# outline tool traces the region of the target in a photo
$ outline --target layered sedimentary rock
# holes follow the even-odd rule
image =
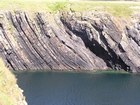
[[[133,16],[136,18],[132,20],[135,20],[134,24],[131,25],[133,26],[129,26],[127,22],[123,20],[117,19],[105,13],[101,12],[102,13],[97,12],[93,11],[95,12],[89,12],[81,15],[77,14],[69,14],[63,13],[63,18],[61,18],[61,19],[65,25],[68,32],[70,31],[74,33],[81,38],[87,47],[95,54],[99,57],[102,58],[107,65],[108,67],[119,70],[123,69],[127,71],[134,72],[139,72],[140,70],[140,43],[140,32],[139,27],[140,29],[139,20],[139,16]]]
[[[119,70],[124,70],[132,72],[140,72],[140,47],[139,49],[140,43],[140,38],[139,29],[140,27],[138,18],[137,20],[136,18],[134,24],[128,25],[125,21],[117,19],[107,14],[93,11],[85,13],[66,12],[60,13],[53,15],[49,13],[36,13],[33,15],[28,14],[30,13],[20,11],[14,12],[10,11],[6,12],[7,11],[0,13],[0,57],[2,57],[6,64],[10,69],[17,70],[40,70],[44,69],[67,70],[100,70],[100,69],[104,70],[109,68]]]

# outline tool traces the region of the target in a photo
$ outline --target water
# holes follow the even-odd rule
[[[87,73],[82,72],[78,73],[74,72],[55,72],[49,71],[47,72],[23,72],[15,73],[15,74],[18,79],[18,83],[20,87],[24,90],[24,94],[29,105],[140,105],[140,74],[135,74],[112,72]]]

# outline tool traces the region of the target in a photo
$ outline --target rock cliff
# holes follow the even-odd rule
[[[123,70],[131,72],[140,72],[140,25],[139,21],[140,16],[136,15],[134,17],[131,24],[122,19],[116,18],[106,13],[94,11],[84,13],[72,12],[60,12],[54,15],[50,13],[40,12],[33,15],[27,12],[19,11],[14,12],[12,11],[5,11],[0,13],[0,56],[4,60],[6,64],[10,69],[17,70],[40,70],[44,69],[67,70],[103,70],[110,69]]]

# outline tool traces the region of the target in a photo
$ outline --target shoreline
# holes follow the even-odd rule
[[[121,71],[109,69],[107,70],[99,70],[95,71],[87,70],[77,70],[79,71],[71,70],[31,70],[17,71],[12,70],[11,72],[15,74],[18,73],[43,73],[41,72],[48,73],[46,72],[54,73],[52,72],[57,73],[83,73],[96,74],[104,73],[108,73],[111,74],[109,73],[122,74],[140,74],[138,73],[133,73],[125,71]]]

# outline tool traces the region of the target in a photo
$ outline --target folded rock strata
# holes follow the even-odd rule
[[[56,70],[102,70],[110,69],[123,70],[131,72],[139,72],[140,70],[140,25],[138,15],[134,23],[130,25],[122,19],[117,19],[110,15],[105,13],[93,11],[85,13],[68,12],[64,12],[58,13],[54,15],[50,13],[43,13],[39,12],[32,15],[26,12],[20,11],[12,12],[14,11],[5,11],[0,13],[0,55],[8,67],[13,70],[40,70],[44,69],[49,70],[51,69]]]

